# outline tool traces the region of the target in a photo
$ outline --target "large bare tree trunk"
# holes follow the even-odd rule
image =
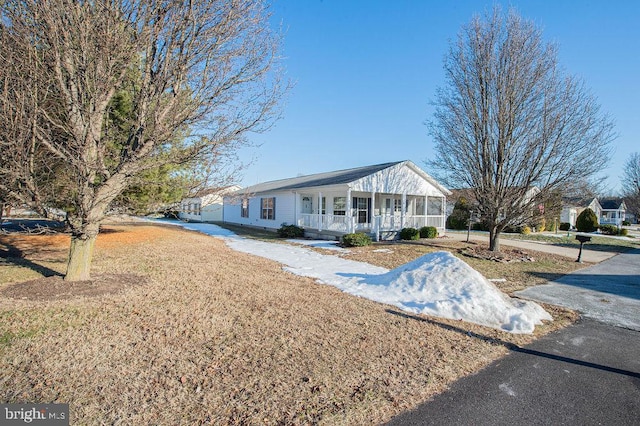
[[[501,251],[500,250],[499,236],[500,234],[498,231],[497,227],[491,227],[490,229],[489,240],[489,247],[490,251],[497,252]]]
[[[90,279],[90,271],[94,248],[98,233],[99,225],[91,225],[82,232],[72,234],[67,270],[64,279],[67,281],[81,281]]]

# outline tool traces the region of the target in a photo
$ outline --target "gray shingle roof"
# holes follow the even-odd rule
[[[397,165],[403,161],[393,162],[336,171],[322,173],[279,180],[262,183],[245,188],[237,192],[248,193],[259,193],[268,191],[289,190],[301,188],[324,186],[343,184],[350,183],[379,171]]]
[[[607,198],[605,199],[601,199],[600,202],[602,208],[608,210],[615,210],[619,209],[623,201],[621,198]]]

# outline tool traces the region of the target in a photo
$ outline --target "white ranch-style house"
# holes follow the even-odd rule
[[[369,233],[376,239],[393,238],[398,231],[405,227],[435,226],[441,234],[445,229],[445,214],[446,198],[451,192],[410,161],[401,161],[304,176],[262,183],[237,191],[224,197],[224,222],[271,229],[277,229],[283,224],[295,224],[305,229],[305,235],[333,239],[348,233],[357,232]]]
[[[205,222],[211,222],[222,221],[223,217],[223,198],[224,194],[235,192],[241,188],[236,185],[219,188],[208,188],[201,191],[194,196],[182,199],[180,205],[179,218],[186,221]]]

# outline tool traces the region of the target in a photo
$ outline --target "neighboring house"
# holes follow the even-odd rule
[[[446,210],[447,214],[447,217],[452,213],[456,203],[460,198],[464,197],[472,210],[478,206],[478,202],[472,189],[473,188],[463,188],[459,189],[452,189],[451,194],[448,198]],[[522,201],[522,205],[530,203],[532,199],[540,193],[540,189],[535,186],[531,186],[526,192]],[[525,217],[520,217],[518,218],[513,218],[513,222],[519,222],[523,223],[528,219]],[[544,211],[544,205],[539,206],[535,206],[532,208],[539,210],[542,214]],[[500,219],[504,219],[504,214],[500,214]],[[477,211],[473,214],[477,219]]]
[[[596,217],[601,218],[602,212],[602,207],[598,199],[589,197],[590,198],[562,198],[563,206],[560,217],[560,223],[568,223],[575,228],[577,216],[585,209],[590,208],[596,215]]]
[[[623,220],[625,220],[625,216],[627,207],[623,199],[619,198],[607,198],[599,200],[602,208],[600,218],[600,224],[608,224],[615,225],[621,228]]]
[[[239,185],[220,188],[209,188],[201,191],[193,197],[183,199],[180,204],[179,218],[183,220],[202,222],[214,222],[223,220],[223,198],[224,194],[234,192],[240,189]]]
[[[274,229],[278,229],[283,223],[295,224],[304,228],[307,235],[323,238],[335,238],[347,233],[356,232],[371,233],[375,239],[394,237],[396,232],[405,227],[435,226],[440,232],[444,232],[446,198],[451,192],[410,161],[402,161],[317,174],[263,183],[246,188],[224,197],[224,222]]]

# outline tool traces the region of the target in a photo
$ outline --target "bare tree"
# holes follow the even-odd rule
[[[26,82],[16,87],[17,98],[33,97],[35,90],[54,98],[56,102],[47,102],[38,97],[33,104],[31,136],[51,155],[63,162],[71,196],[68,217],[72,238],[65,280],[88,280],[94,244],[108,206],[141,172],[165,164],[207,164],[215,169],[215,162],[244,142],[247,132],[264,130],[271,124],[276,106],[282,93],[277,65],[279,38],[269,30],[268,14],[261,0],[7,0],[0,3],[3,37],[10,42],[0,46],[0,69],[29,69],[30,85]],[[131,113],[115,130],[107,119],[115,96],[125,93],[131,105]],[[5,139],[2,143],[11,145],[15,139]]]
[[[475,18],[463,28],[444,61],[447,84],[438,90],[435,100],[436,111],[429,127],[435,142],[437,158],[429,163],[452,188],[472,187],[482,218],[490,229],[490,250],[499,251],[499,234],[505,227],[534,214],[536,210],[554,191],[582,181],[601,169],[610,156],[608,146],[613,137],[613,124],[607,116],[602,114],[596,100],[575,77],[564,76],[557,62],[556,46],[543,43],[541,32],[531,22],[524,20],[512,11],[505,17],[496,7],[492,14]],[[536,187],[541,191],[533,196],[532,187]]]
[[[623,170],[623,176],[621,177],[622,183],[622,190],[625,201],[629,210],[638,217],[640,217],[640,153],[636,152],[637,153],[632,153],[625,163]]]

